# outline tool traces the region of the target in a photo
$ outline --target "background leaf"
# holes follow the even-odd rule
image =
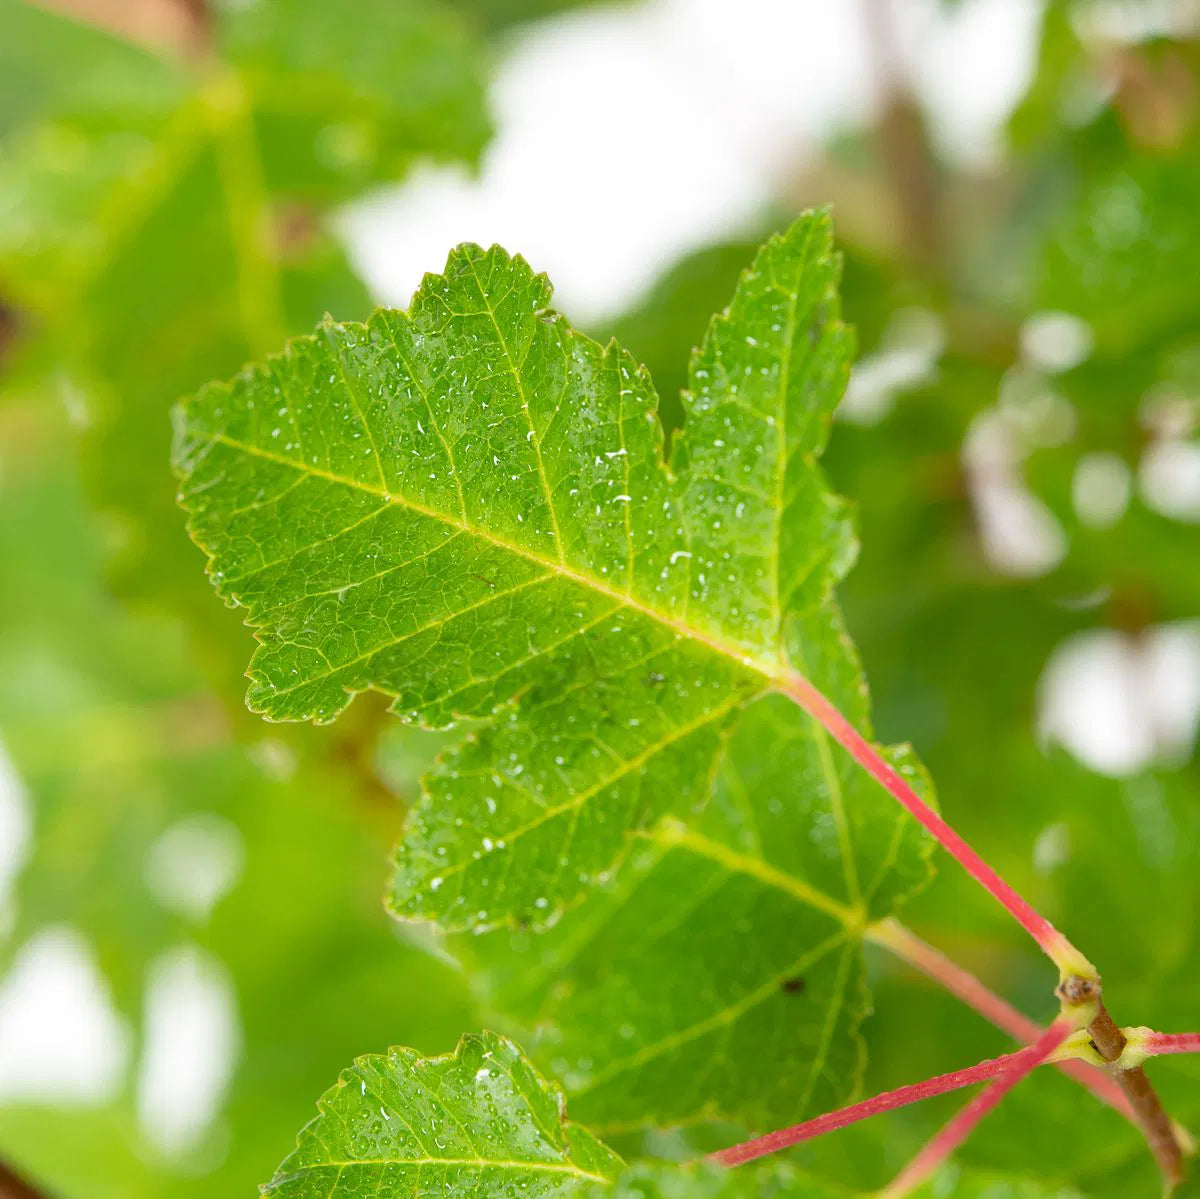
[[[0,148],[0,290],[25,311],[22,352],[31,373],[48,360],[88,433],[89,486],[98,507],[109,516],[116,574],[125,592],[187,617],[216,680],[233,678],[237,660],[228,656],[235,625],[203,602],[203,591],[189,582],[189,551],[173,517],[168,410],[180,395],[264,352],[329,312],[365,313],[369,302],[328,228],[332,206],[374,184],[401,177],[419,156],[474,160],[490,132],[482,98],[482,52],[452,15],[424,0],[360,5],[349,23],[326,5],[299,0],[231,10],[218,22],[211,60],[202,68],[170,67],[99,34],[88,35],[99,49],[80,69],[96,86],[84,106],[71,88],[40,122],[32,111]],[[36,37],[25,5],[6,0],[23,70],[40,78],[40,45],[84,39],[73,22],[42,15]],[[123,91],[103,86],[110,75],[125,82]]]
[[[53,1098],[54,1054],[43,1048],[46,1082],[18,1084],[8,1052],[0,1134],[6,1157],[61,1195],[182,1196],[248,1191],[269,1175],[323,1087],[364,1044],[385,1046],[399,1028],[424,1051],[449,1045],[475,1018],[463,978],[451,965],[398,938],[379,901],[388,844],[400,831],[397,798],[368,791],[327,739],[308,751],[271,736],[234,740],[219,702],[202,688],[176,625],[127,614],[103,591],[103,557],[77,471],[57,455],[67,431],[43,428],[48,413],[10,406],[0,420],[6,453],[0,481],[0,555],[8,571],[0,605],[0,722],[6,752],[30,797],[34,836],[20,877],[18,903],[7,909],[0,961],[6,976],[44,932],[66,930],[87,950],[102,994],[128,1032],[129,1059],[106,1099],[66,1102]],[[228,980],[238,1041],[227,1086],[193,1144],[167,1151],[149,1135],[139,1107],[139,1073],[151,1040],[146,1004],[148,983],[157,965],[183,951],[199,954]],[[230,872],[204,902],[195,899],[195,859],[164,846],[215,831],[233,854]],[[12,1029],[11,988],[4,990],[7,1028]],[[67,1045],[77,1043],[78,1027],[57,1033]],[[55,1030],[54,1005],[44,1002],[48,1031]]]
[[[424,1060],[410,1050],[394,1049],[386,1056],[360,1058],[319,1101],[321,1113],[301,1134],[295,1150],[263,1193],[288,1197],[393,1194],[400,1190],[418,1193],[469,1186],[480,1196],[524,1193],[533,1196],[568,1194],[611,1176],[619,1167],[619,1159],[578,1126],[566,1124],[562,1094],[532,1071],[512,1042],[488,1033],[464,1037],[453,1056]]]

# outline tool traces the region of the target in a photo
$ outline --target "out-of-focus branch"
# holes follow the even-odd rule
[[[8,348],[17,339],[21,321],[17,310],[4,303],[3,299],[0,299],[0,364]]]
[[[200,56],[210,48],[212,31],[207,0],[33,0],[43,7],[99,27],[155,51],[190,57]]]
[[[359,696],[340,722],[330,750],[331,761],[343,771],[361,800],[385,814],[394,814],[399,810],[398,797],[389,787],[380,771],[377,759],[380,737],[392,719],[388,697],[369,691]]]
[[[1119,47],[1112,50],[1104,66],[1114,90],[1113,104],[1132,138],[1141,146],[1167,150],[1180,148],[1194,132],[1200,112],[1200,94],[1193,71],[1184,55],[1168,44],[1153,51]]]
[[[0,1161],[0,1199],[50,1199],[47,1193],[37,1188],[16,1173],[2,1161]]]
[[[869,50],[881,98],[881,111],[876,130],[878,146],[891,186],[906,255],[938,275],[943,261],[942,216],[937,169],[926,136],[922,113],[909,91],[897,54],[892,17],[892,0],[863,0]]]

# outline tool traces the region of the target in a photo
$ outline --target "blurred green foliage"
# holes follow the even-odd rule
[[[353,1057],[398,1042],[441,1053],[478,1020],[467,980],[426,944],[401,940],[378,902],[403,802],[437,743],[389,723],[360,698],[344,728],[266,728],[239,710],[248,633],[211,599],[173,503],[167,412],[177,397],[332,313],[360,317],[370,303],[328,227],[333,206],[429,157],[475,162],[488,135],[480,35],[561,7],[541,0],[464,0],[457,12],[378,0],[356,25],[315,0],[234,11],[193,59],[168,59],[17,0],[0,0],[0,299],[13,316],[0,327],[0,737],[30,795],[35,835],[0,951],[7,966],[38,931],[64,922],[82,930],[139,1051],[145,971],[166,949],[195,943],[225,963],[235,986],[243,1047],[210,1141],[182,1159],[157,1154],[138,1125],[131,1069],[117,1098],[99,1107],[0,1103],[0,1153],[63,1197],[251,1192],[285,1154],[318,1095]],[[1200,779],[1194,759],[1162,761],[1124,778],[1100,775],[1035,736],[1038,684],[1052,651],[1073,633],[1116,629],[1137,642],[1159,623],[1200,617],[1196,516],[1166,513],[1143,484],[1151,449],[1193,445],[1200,398],[1197,201],[1200,190],[1200,45],[1185,36],[1119,44],[1085,37],[1064,3],[1047,6],[1037,74],[1010,124],[1008,153],[999,165],[969,169],[921,155],[913,161],[936,206],[932,247],[913,235],[912,182],[888,166],[883,126],[837,147],[780,192],[775,226],[806,202],[832,202],[846,264],[843,300],[865,358],[886,353],[899,316],[916,307],[936,318],[945,342],[929,372],[882,397],[873,422],[839,424],[825,460],[837,489],[857,503],[862,557],[839,593],[871,683],[881,739],[911,739],[936,782],[945,815],[1100,965],[1117,1020],[1194,1029],[1200,1008],[1195,966],[1200,910]],[[1135,1133],[1049,1070],[1020,1087],[958,1155],[1005,1194],[1070,1193],[1101,1199],[1156,1193],[1154,1168]],[[1005,1038],[900,964],[877,955],[865,1091],[897,1085],[1007,1049]],[[672,268],[644,300],[606,329],[650,365],[673,425],[687,358],[757,241],[707,247]],[[1024,939],[950,863],[906,915],[911,925],[1040,1019],[1052,1014],[1046,969]],[[1012,470],[1056,519],[1064,537],[1062,560],[1031,578],[1001,570],[986,552],[965,444],[997,413],[1015,448]],[[203,922],[163,908],[144,884],[145,855],[167,829],[196,812],[217,813],[238,828],[246,856],[240,880]],[[957,1106],[951,1096],[794,1151],[796,1165],[852,1186],[878,1186]],[[1091,342],[1075,364],[1051,369],[1029,351],[1027,318],[1049,309],[1080,318]],[[1080,466],[1100,452],[1125,464],[1131,496],[1110,522],[1096,522],[1076,497]],[[1150,1068],[1174,1114],[1200,1127],[1200,1068],[1183,1057]],[[736,1138],[739,1129],[704,1126],[618,1145],[681,1158]]]
[[[67,924],[85,934],[118,1012],[132,1025],[134,1062],[142,1047],[146,972],[172,948],[194,944],[223,964],[234,985],[241,1044],[233,1081],[205,1141],[172,1158],[149,1142],[137,1116],[132,1068],[115,1100],[101,1108],[9,1101],[0,1108],[0,1140],[7,1158],[63,1195],[247,1193],[270,1174],[327,1082],[358,1051],[402,1039],[436,1052],[473,1022],[461,975],[398,937],[378,900],[401,809],[377,768],[377,717],[323,738],[309,730],[270,731],[241,711],[239,679],[248,639],[238,619],[214,604],[177,517],[169,459],[169,410],[176,396],[317,321],[325,311],[365,314],[369,300],[327,228],[333,206],[376,183],[400,178],[418,157],[474,161],[489,131],[480,72],[487,51],[452,13],[420,3],[358,5],[363,25],[341,19],[333,5],[293,3],[230,11],[192,61],[168,59],[25,3],[0,2],[0,297],[17,313],[0,384],[0,542],[5,582],[0,603],[0,736],[32,801],[35,836],[1,954],[10,965],[38,931]],[[147,858],[164,834],[198,812],[226,819],[242,845],[241,875],[209,919],[166,908],[147,882]],[[371,23],[388,36],[363,39]]]

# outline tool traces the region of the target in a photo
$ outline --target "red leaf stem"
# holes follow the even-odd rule
[[[712,1154],[710,1159],[725,1166],[736,1166],[890,1110],[999,1076],[1026,1060],[1032,1054],[1034,1046],[917,1083],[904,1086],[799,1124],[778,1130]]]
[[[1070,1021],[1060,1019],[1051,1024],[1033,1045],[1011,1056],[994,1082],[972,1100],[928,1142],[892,1182],[879,1193],[878,1199],[901,1199],[922,1184],[1019,1082],[1045,1061],[1075,1029]]]
[[[1063,973],[1096,977],[1095,969],[1060,931],[1039,913],[986,863],[974,849],[931,808],[823,694],[800,675],[790,675],[778,683],[779,689],[822,725],[838,743],[935,837],[969,874],[1008,910]]]
[[[1023,1043],[1032,1043],[1043,1033],[1040,1026],[986,986],[979,978],[923,940],[896,919],[887,919],[870,927],[866,934],[867,939],[885,948],[941,986],[998,1028]],[[1079,1060],[1056,1062],[1058,1068],[1128,1119],[1134,1120],[1134,1114],[1120,1086],[1111,1076]]]
[[[1149,1056],[1186,1053],[1200,1053],[1200,1033],[1169,1034],[1154,1032],[1146,1037],[1143,1045]]]

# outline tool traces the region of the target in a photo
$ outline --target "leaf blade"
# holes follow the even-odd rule
[[[781,437],[768,452],[753,421],[730,456],[699,448],[715,427],[734,427],[724,393],[710,385],[689,399],[697,425],[675,448],[676,473],[665,466],[653,386],[627,354],[579,335],[548,308],[549,285],[518,257],[466,245],[451,254],[444,275],[427,278],[407,313],[379,312],[364,326],[326,326],[230,384],[207,388],[185,409],[177,456],[194,538],[210,549],[218,591],[245,607],[262,643],[252,662],[250,705],[272,719],[333,719],[356,691],[374,686],[395,697],[397,710],[436,726],[467,715],[494,719],[430,786],[443,800],[422,805],[393,902],[402,914],[462,924],[550,919],[582,884],[620,859],[626,833],[704,803],[701,784],[664,804],[631,792],[655,765],[708,779],[726,720],[791,669],[784,643],[785,604],[822,601],[848,560],[849,526],[813,464],[845,373],[848,340],[838,318],[828,218],[816,213],[767,244],[697,357],[699,375],[737,372],[773,394]],[[448,874],[472,873],[476,895],[493,881],[478,859],[505,850],[501,886],[513,876],[531,882],[506,904],[462,904],[459,915],[434,894]],[[755,522],[708,520],[738,482],[729,472],[767,479],[778,504]],[[548,861],[574,842],[580,817],[590,834],[609,829],[605,846],[566,888]],[[554,720],[580,725],[580,735],[534,768],[534,737],[552,737]],[[781,529],[796,506],[819,513],[815,521],[787,520],[808,534],[802,555],[784,548]],[[818,351],[791,362],[796,326]],[[448,844],[466,823],[482,833],[479,842]],[[551,829],[525,856],[529,830]],[[565,893],[547,896],[531,881],[541,878]],[[563,693],[588,710],[563,712]],[[495,792],[463,780],[491,776]],[[683,746],[686,770],[670,753]],[[810,598],[796,584],[811,579]]]
[[[778,413],[779,438],[760,449],[761,419],[738,426],[739,452],[722,455],[716,434],[740,418],[743,397],[718,380],[686,403],[701,413],[667,466],[651,382],[620,349],[582,338],[548,307],[549,284],[500,248],[459,247],[443,275],[428,277],[406,313],[379,312],[364,325],[326,325],[236,380],[207,388],[182,410],[177,458],[192,535],[209,553],[218,591],[246,609],[260,643],[251,666],[251,703],[273,719],[331,719],[368,686],[392,695],[396,712],[434,726],[479,721],[429,775],[397,854],[388,904],[395,915],[452,930],[548,928],[579,904],[562,926],[581,954],[557,979],[596,1001],[531,1010],[519,995],[499,1005],[505,1016],[560,1038],[541,1042],[557,1075],[572,1082],[590,1119],[636,1127],[724,1116],[756,1126],[842,1102],[857,1085],[863,1056],[857,1029],[867,1010],[859,945],[867,920],[887,915],[927,877],[927,841],[812,718],[776,692],[802,665],[860,729],[868,726],[865,683],[830,592],[854,552],[851,525],[816,467],[849,348],[838,317],[828,218],[818,213],[767,244],[696,359],[757,387]],[[737,900],[736,921],[769,920],[771,944],[729,969],[741,946],[706,898],[704,881]],[[616,943],[587,944],[588,913],[622,902],[614,870],[645,889]],[[764,510],[710,530],[749,464]],[[750,1064],[768,1053],[792,1062],[777,1086],[755,1096]],[[761,770],[737,812],[730,763]],[[721,1107],[679,1079],[722,1073]],[[677,1004],[645,980],[690,978]],[[646,914],[660,910],[676,924],[659,945]],[[773,831],[747,847],[747,819]],[[791,272],[791,295],[777,285],[782,262]],[[612,987],[588,973],[606,962]],[[792,995],[807,986],[802,1020]],[[643,991],[655,1013],[638,1012]]]
[[[294,1199],[340,1194],[345,1189],[357,1195],[390,1195],[401,1185],[419,1190],[428,1174],[455,1180],[455,1186],[473,1183],[479,1196],[509,1194],[514,1184],[532,1196],[566,1194],[584,1184],[604,1183],[618,1170],[620,1159],[583,1129],[566,1123],[561,1092],[538,1076],[511,1042],[487,1032],[465,1036],[452,1055],[427,1059],[406,1048],[358,1059],[317,1103],[320,1113],[300,1134],[296,1149],[283,1163],[262,1194]]]

